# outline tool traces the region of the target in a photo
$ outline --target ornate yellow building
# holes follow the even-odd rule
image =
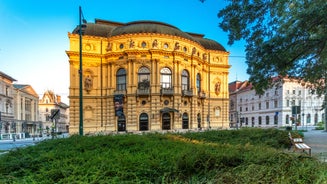
[[[229,53],[218,43],[212,40],[204,38],[204,35],[184,32],[174,26],[159,22],[149,21],[139,21],[127,23],[120,23],[96,19],[94,23],[87,23],[83,30],[82,45],[83,69],[83,133],[127,131],[152,131],[194,129],[192,130],[211,128],[216,129],[229,127],[228,114],[229,109],[228,78],[229,69],[228,60]],[[66,51],[69,58],[70,68],[70,86],[69,90],[70,108],[70,134],[79,133],[79,25],[73,32],[68,34],[70,45],[69,51]]]

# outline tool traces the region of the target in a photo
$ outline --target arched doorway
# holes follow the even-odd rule
[[[149,129],[148,126],[149,122],[148,124],[149,119],[147,114],[146,113],[142,113],[141,115],[140,113],[139,122],[139,130],[142,131],[147,131]]]
[[[162,129],[165,130],[170,130],[171,118],[170,114],[166,112],[167,113],[163,113],[162,116]]]
[[[126,131],[126,121],[125,116],[119,116],[117,121],[118,131]]]
[[[188,129],[189,127],[189,120],[188,115],[185,111],[185,113],[183,113],[182,118],[182,129]]]

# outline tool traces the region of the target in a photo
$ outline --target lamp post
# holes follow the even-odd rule
[[[83,18],[83,23],[84,23],[84,18],[82,12],[81,6],[79,6],[79,66],[80,64],[79,73],[79,118],[80,122],[79,123],[79,135],[83,135],[83,91],[82,87],[83,89],[82,83],[83,85],[83,78],[82,61],[82,28],[86,27],[86,25],[82,23],[82,16]]]
[[[324,96],[324,106],[323,104],[324,108],[324,115],[325,113],[324,120],[325,122],[324,131],[327,131],[327,72],[325,73],[324,84],[325,84],[324,89],[325,87]]]

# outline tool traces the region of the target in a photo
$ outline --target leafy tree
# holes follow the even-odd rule
[[[313,88],[320,94],[327,94],[326,78],[327,74],[327,4],[326,0],[294,0],[290,1],[282,0],[228,0],[228,5],[218,12],[218,17],[222,19],[219,25],[225,32],[228,32],[230,46],[235,42],[242,39],[246,41],[246,62],[248,65],[247,73],[251,76],[249,80],[253,85],[257,93],[262,94],[268,88],[273,87],[272,77],[277,76],[285,76],[298,78],[305,82],[311,83]],[[325,107],[326,105],[326,95],[325,96]],[[326,107],[325,114],[327,114]]]

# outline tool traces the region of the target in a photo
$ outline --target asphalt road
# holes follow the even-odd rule
[[[10,140],[1,140],[0,143],[0,150],[3,151],[4,151],[16,148],[24,147],[34,145],[39,141],[41,141],[41,139],[35,138],[33,141],[33,138],[30,138],[26,139],[16,139],[16,141]]]

